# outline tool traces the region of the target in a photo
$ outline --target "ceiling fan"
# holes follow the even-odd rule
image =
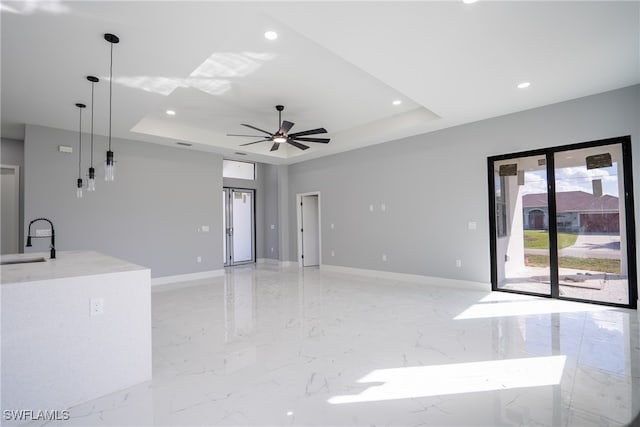
[[[281,143],[288,143],[304,151],[310,147],[299,142],[301,141],[306,142],[325,143],[329,143],[330,138],[311,138],[305,136],[326,133],[326,129],[320,128],[293,133],[288,133],[294,125],[294,122],[282,121],[281,116],[284,106],[280,105],[274,106],[278,112],[279,118],[279,129],[274,133],[269,132],[248,124],[241,124],[244,126],[262,132],[269,136],[259,135],[226,134],[229,136],[254,137],[264,139],[240,145],[245,146],[272,140],[273,144],[270,151],[277,151]]]

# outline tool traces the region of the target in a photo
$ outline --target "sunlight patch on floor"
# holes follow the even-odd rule
[[[564,355],[555,356],[478,362],[443,365],[382,369],[375,370],[360,379],[357,383],[382,383],[377,385],[373,385],[356,395],[340,395],[329,398],[328,403],[335,404],[380,401],[443,395],[555,385],[560,383],[566,359]]]
[[[515,316],[521,316],[541,314],[584,312],[593,312],[610,310],[605,306],[591,305],[567,301],[544,299],[534,299],[536,300],[487,303],[474,304],[455,317],[454,320],[473,319]]]

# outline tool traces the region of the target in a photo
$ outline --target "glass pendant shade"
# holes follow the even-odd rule
[[[91,167],[89,169],[89,177],[88,182],[87,191],[91,192],[95,191],[95,168]]]
[[[78,198],[82,198],[83,196],[83,180],[80,178],[77,179],[77,184],[76,197]]]
[[[105,163],[105,181],[114,181],[115,177],[115,165],[113,153],[111,150],[107,151],[107,155]]]

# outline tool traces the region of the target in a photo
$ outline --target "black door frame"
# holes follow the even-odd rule
[[[257,263],[257,220],[256,216],[257,210],[256,204],[257,194],[257,190],[253,188],[235,187],[223,186],[223,193],[226,189],[228,192],[228,199],[225,203],[229,204],[231,200],[231,195],[233,190],[251,192],[253,193],[253,222],[252,226],[253,230],[252,236],[253,240],[253,244],[252,253],[253,259],[248,261],[244,261],[231,263],[232,256],[229,252],[230,249],[228,243],[229,236],[228,233],[229,225],[227,222],[227,227],[225,228],[224,243],[227,247],[227,256],[223,263],[223,267],[231,267],[246,264],[253,264]],[[226,205],[223,215],[227,215],[228,220],[229,207]]]
[[[635,230],[631,137],[627,136],[577,143],[561,146],[539,149],[487,157],[489,199],[491,277],[492,291],[497,291],[539,296],[572,301],[585,302],[602,305],[637,309],[637,298],[638,300]],[[623,175],[625,194],[625,223],[628,272],[629,304],[622,304],[565,297],[559,296],[559,286],[557,236],[557,208],[555,198],[556,189],[555,180],[555,168],[554,155],[559,152],[610,145],[621,144],[622,150]],[[494,162],[514,158],[544,155],[546,157],[547,187],[549,226],[550,271],[551,289],[550,295],[528,292],[519,290],[498,288],[496,220]]]

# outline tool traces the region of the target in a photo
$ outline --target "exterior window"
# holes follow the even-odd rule
[[[495,198],[496,204],[496,225],[497,237],[503,237],[507,235],[507,204],[506,195],[507,191],[506,176],[500,176],[496,180]]]
[[[253,163],[230,160],[223,160],[223,177],[226,178],[242,179],[247,180],[255,180],[255,164]]]

